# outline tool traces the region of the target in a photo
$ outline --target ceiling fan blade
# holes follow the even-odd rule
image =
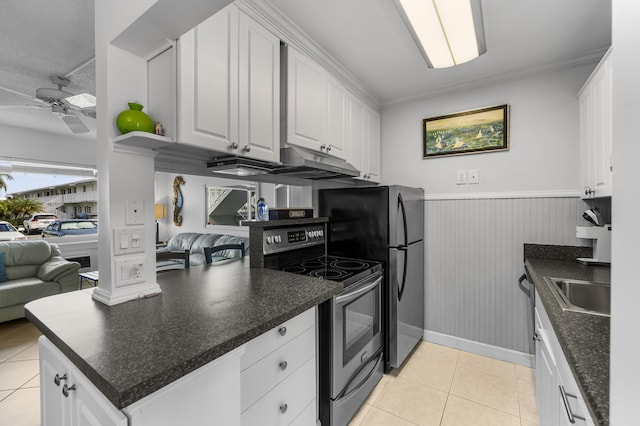
[[[77,116],[68,114],[60,117],[63,122],[65,123],[72,133],[76,134],[79,133],[85,133],[89,132],[89,129]]]
[[[0,90],[2,90],[16,95],[21,96],[31,101],[36,102],[40,104],[46,104],[46,102],[42,100],[27,94],[17,91],[4,87],[0,86]]]
[[[20,108],[37,109],[47,109],[51,108],[47,105],[0,105],[0,109],[16,109]]]

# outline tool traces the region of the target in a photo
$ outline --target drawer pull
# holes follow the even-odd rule
[[[285,371],[287,369],[288,363],[285,361],[281,361],[279,364],[279,368],[283,371]]]
[[[69,387],[65,384],[63,387],[62,392],[65,397],[67,397],[69,396],[69,392],[72,391],[76,390],[76,386],[75,384],[70,387]]]
[[[573,413],[569,404],[567,397],[577,398],[577,396],[570,394],[566,393],[564,387],[561,385],[559,385],[562,400],[564,404],[568,419],[570,423],[574,424],[576,418],[581,420],[586,421],[585,417],[583,417]]]
[[[285,336],[287,332],[287,328],[283,326],[278,329],[278,331],[281,336]]]
[[[66,381],[68,377],[66,373],[62,376],[61,376],[58,374],[55,375],[54,379],[54,383],[58,386],[60,385],[61,381]]]
[[[284,414],[287,412],[288,406],[286,403],[282,403],[284,404],[281,404],[279,408],[281,413]]]

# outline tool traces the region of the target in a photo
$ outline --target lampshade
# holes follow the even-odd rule
[[[480,0],[394,0],[396,6],[408,27],[410,32],[429,67],[436,68],[446,68],[472,60],[486,52]]]
[[[166,205],[162,204],[155,204],[154,209],[154,213],[155,219],[162,219],[166,218]]]

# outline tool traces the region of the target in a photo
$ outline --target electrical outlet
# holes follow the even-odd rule
[[[468,179],[468,183],[471,184],[479,184],[479,173],[477,169],[473,169],[475,170],[469,170]]]
[[[456,179],[456,184],[459,185],[463,185],[467,183],[467,181],[466,170],[457,170]]]
[[[143,282],[144,261],[144,257],[136,257],[138,258],[123,259],[115,260],[116,287],[121,287],[132,284]]]

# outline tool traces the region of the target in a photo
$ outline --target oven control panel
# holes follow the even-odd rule
[[[282,252],[312,246],[325,244],[324,225],[319,223],[318,225],[308,225],[301,227],[296,227],[273,229],[265,229],[263,233],[263,251],[264,255]]]

